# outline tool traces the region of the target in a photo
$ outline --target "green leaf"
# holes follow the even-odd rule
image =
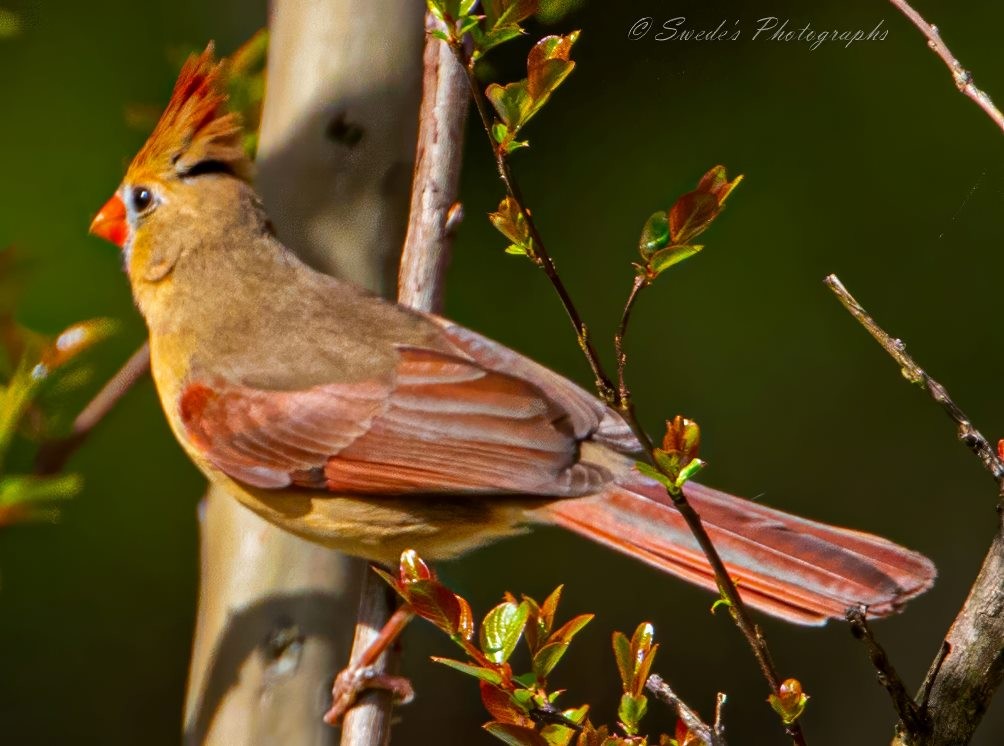
[[[492,126],[492,136],[496,143],[500,145],[505,142],[509,137],[509,128],[501,122],[495,122]]]
[[[567,642],[556,642],[544,644],[534,655],[532,661],[533,672],[537,679],[541,681],[545,681],[568,649],[569,645]]]
[[[680,488],[688,481],[698,474],[707,464],[700,459],[693,459],[681,470],[675,481],[675,485]]]
[[[635,462],[635,469],[640,473],[660,483],[669,490],[674,491],[677,489],[674,481],[665,475],[660,471],[654,467],[644,462]]]
[[[491,722],[484,725],[484,729],[497,738],[510,746],[549,746],[546,740],[532,728],[507,723]]]
[[[612,636],[612,645],[618,670],[621,680],[623,689],[627,691],[631,689],[633,679],[635,662],[632,657],[630,640],[620,631],[615,631]]]
[[[497,606],[488,612],[481,625],[480,632],[480,641],[482,650],[490,661],[500,664],[509,659],[517,644],[528,618],[529,610],[525,602],[518,604],[508,601]]]
[[[528,92],[526,80],[502,85],[495,83],[489,85],[485,92],[487,97],[492,104],[503,124],[507,126],[514,136],[519,129],[524,124],[533,102]]]
[[[478,26],[480,20],[476,17],[469,16],[462,19],[458,27],[457,33],[462,36]]]
[[[645,223],[639,241],[639,250],[643,259],[647,260],[658,250],[666,247],[670,237],[668,218],[666,211],[660,211],[652,214]]]
[[[536,685],[537,679],[533,672],[528,672],[528,673],[512,676],[513,680],[522,687],[526,689],[530,689]]]
[[[643,695],[636,696],[626,692],[621,698],[618,709],[618,717],[624,728],[627,735],[632,736],[637,735],[639,729],[638,725],[644,716],[647,710],[647,698]]]
[[[445,2],[442,0],[427,0],[427,7],[430,13],[439,21],[444,22],[445,20]]]
[[[499,685],[502,683],[503,679],[500,673],[496,670],[480,666],[473,665],[452,659],[440,657],[431,657],[432,661],[442,664],[490,684]]]
[[[655,252],[650,256],[648,264],[650,275],[656,277],[674,265],[700,252],[704,247],[700,245],[674,245]]]
[[[525,140],[522,141],[518,140],[511,140],[506,143],[504,148],[507,155],[515,151],[529,146],[529,142]]]
[[[732,607],[731,601],[723,595],[719,595],[721,596],[714,602],[710,608],[710,611],[713,615],[719,607],[723,607],[729,609]]]
[[[596,616],[593,614],[582,614],[574,617],[563,625],[550,636],[547,642],[563,642],[567,644]]]
[[[539,732],[549,746],[570,746],[576,735],[574,730],[565,726],[554,724],[550,724],[543,727]]]
[[[483,5],[487,27],[491,29],[501,25],[517,24],[533,15],[538,10],[539,0],[484,0]]]
[[[475,48],[475,53],[472,55],[475,61],[492,49],[512,39],[519,37],[525,33],[522,28],[517,25],[502,26],[487,32],[483,31],[478,27],[471,29],[471,33],[474,40]]]
[[[581,707],[568,709],[562,713],[565,718],[573,723],[582,724],[585,720],[590,708],[589,705],[582,705]]]

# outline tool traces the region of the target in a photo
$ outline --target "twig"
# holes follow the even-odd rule
[[[974,101],[993,121],[1004,132],[1004,115],[993,103],[990,97],[975,85],[972,75],[954,55],[944,42],[937,26],[929,23],[904,0],[889,0],[899,10],[926,36],[928,45],[947,66],[959,91]]]
[[[927,715],[915,702],[908,693],[904,684],[888,657],[885,651],[874,636],[867,622],[864,606],[848,610],[847,620],[855,637],[865,645],[871,661],[877,672],[879,682],[886,690],[901,721],[909,733],[919,735],[929,732],[930,726]]]
[[[717,695],[714,727],[707,725],[694,710],[685,703],[658,674],[651,674],[645,684],[646,689],[658,699],[673,709],[679,719],[683,721],[689,730],[708,746],[726,746],[724,735],[724,727],[721,720],[722,710],[725,700],[725,695],[720,693]]]
[[[918,694],[921,717],[930,724],[929,732],[910,732],[908,722],[902,721],[906,731],[904,743],[942,745],[968,743],[1004,677],[1004,464],[994,449],[950,397],[944,387],[932,378],[907,354],[903,343],[887,334],[833,274],[824,281],[846,308],[900,366],[907,379],[923,386],[934,400],[939,403],[956,425],[959,438],[979,459],[998,485],[998,523],[997,532],[969,594],[948,632]]]
[[[399,270],[398,302],[419,310],[435,312],[441,309],[443,279],[448,262],[457,212],[456,202],[462,158],[463,130],[469,103],[464,72],[455,61],[451,52],[429,35],[425,43],[423,92],[409,222]],[[352,655],[353,663],[372,647],[391,618],[394,602],[385,583],[371,571],[364,578]],[[385,743],[389,733],[392,699],[387,693],[375,693],[347,712],[342,729],[342,746],[366,746]],[[395,665],[393,651],[389,651],[376,661],[371,661],[371,669],[378,674],[390,673]],[[427,14],[427,25],[433,21]]]
[[[517,184],[512,176],[504,151],[495,145],[491,131],[493,122],[486,96],[474,71],[472,59],[458,40],[446,42],[466,72],[471,93],[493,152],[499,175],[508,194],[516,203],[532,237],[537,264],[542,268],[554,287],[576,332],[579,344],[595,376],[597,389],[601,397],[611,405],[618,404],[619,392],[607,374],[589,337],[587,328],[544,245],[531,214],[523,201]],[[732,618],[746,639],[772,692],[778,692],[781,682],[763,634],[754,622],[698,514],[681,489],[669,494],[709,562],[722,596],[728,601]],[[654,460],[652,441],[642,428],[630,403],[619,411],[645,448],[645,457],[648,462],[661,470]],[[639,291],[639,286],[629,297],[618,333],[623,341],[631,309]],[[784,727],[796,746],[802,746],[806,743],[800,724],[796,722]]]
[[[888,335],[872,318],[843,285],[837,277],[831,274],[823,280],[845,307],[900,366],[903,374],[910,382],[921,385],[957,425],[958,437],[981,461],[997,483],[1000,491],[1004,495],[1004,465],[996,450],[972,424],[970,420],[951,398],[943,386],[928,375],[907,352],[903,342]]]
[[[715,714],[713,728],[715,735],[718,738],[724,743],[725,734],[724,715],[724,709],[727,699],[726,693],[718,692],[716,698]]]
[[[605,374],[597,352],[589,335],[589,331],[560,276],[552,259],[544,244],[535,222],[512,175],[505,153],[495,145],[491,131],[492,119],[487,98],[474,72],[472,58],[458,41],[450,41],[449,45],[460,64],[466,72],[471,93],[490,144],[500,178],[508,194],[517,205],[530,233],[534,249],[534,260],[544,272],[554,288],[575,331],[578,342],[591,368],[599,395],[608,403],[615,403],[616,391],[610,378]]]
[[[64,438],[42,445],[36,458],[35,471],[40,474],[51,474],[60,471],[70,457],[85,440],[97,425],[115,406],[128,391],[150,370],[150,354],[148,342],[144,342],[142,346],[134,352],[123,366],[102,388],[78,415],[73,424],[70,434]]]
[[[638,422],[630,390],[627,385],[625,376],[627,357],[624,347],[624,343],[633,307],[641,291],[649,285],[649,281],[641,274],[635,276],[614,337],[614,344],[617,367],[617,405],[619,410],[627,416],[629,422]],[[648,452],[652,452],[654,446],[648,435],[639,427],[633,429]]]

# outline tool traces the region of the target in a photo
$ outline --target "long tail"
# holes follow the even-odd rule
[[[932,587],[936,574],[935,566],[925,557],[877,536],[807,520],[691,482],[684,491],[698,513],[746,604],[793,623],[820,625],[833,618],[843,618],[847,609],[864,603],[871,617],[882,617],[898,611],[905,602]],[[705,588],[716,590],[716,583],[708,563],[684,521],[659,484],[633,473],[599,495],[557,501],[546,507],[548,520]]]

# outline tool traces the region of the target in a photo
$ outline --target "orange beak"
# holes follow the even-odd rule
[[[90,225],[89,232],[93,235],[100,237],[122,248],[128,238],[128,226],[125,205],[117,194],[108,200],[95,217]]]

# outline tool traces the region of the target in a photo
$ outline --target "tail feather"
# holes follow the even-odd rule
[[[848,608],[863,604],[872,618],[896,613],[906,601],[930,588],[937,574],[933,564],[923,556],[877,536],[807,520],[691,482],[685,489],[688,499],[696,509],[746,603],[774,616],[800,624],[823,624],[831,618],[843,618]],[[599,495],[553,502],[546,508],[551,521],[698,585],[715,591],[716,585],[712,570],[685,522],[660,485],[634,473]]]

